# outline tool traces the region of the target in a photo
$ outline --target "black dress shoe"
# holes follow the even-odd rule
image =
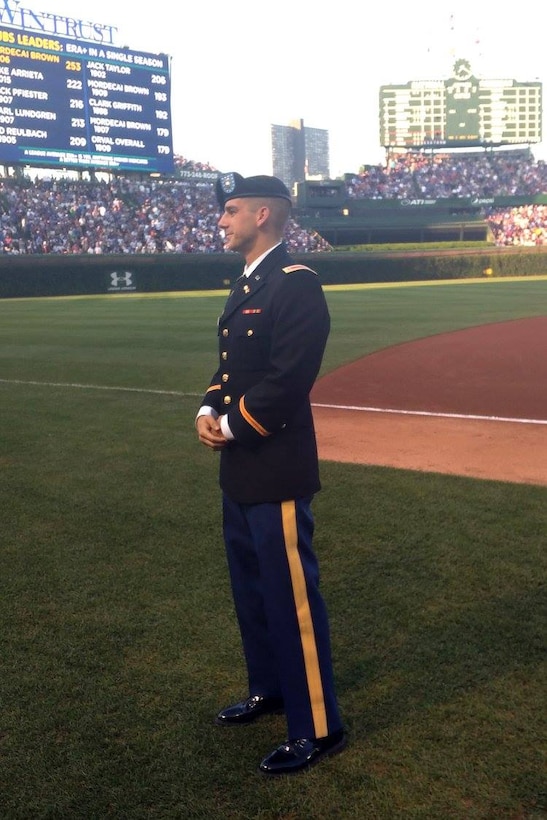
[[[215,720],[216,725],[243,725],[251,723],[264,715],[277,714],[281,714],[284,710],[284,706],[282,698],[276,697],[266,697],[258,695],[254,695],[243,701],[228,707],[219,712]]]
[[[347,737],[343,729],[319,739],[300,739],[288,741],[280,746],[261,762],[259,769],[263,774],[272,775],[290,774],[304,770],[318,763],[323,759],[342,751],[347,746]]]

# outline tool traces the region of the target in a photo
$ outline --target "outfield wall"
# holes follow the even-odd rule
[[[228,289],[242,271],[242,261],[238,254],[228,254],[92,255],[0,256],[0,298],[165,292]],[[295,260],[314,268],[320,276],[323,284],[341,284],[475,278],[490,270],[493,277],[547,275],[547,248],[493,249],[369,253],[329,252],[295,255]]]

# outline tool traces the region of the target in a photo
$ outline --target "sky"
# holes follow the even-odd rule
[[[378,96],[381,84],[404,84],[412,80],[449,78],[457,58],[469,59],[474,75],[485,79],[514,79],[520,82],[541,81],[547,110],[547,64],[544,45],[547,11],[544,0],[533,0],[509,6],[472,0],[422,0],[418,4],[400,0],[370,4],[339,0],[335,3],[289,0],[261,4],[259,0],[196,0],[174,5],[171,0],[137,3],[133,0],[93,0],[92,4],[71,0],[21,0],[19,6],[42,12],[49,12],[115,27],[114,44],[139,51],[169,54],[171,62],[173,146],[175,154],[210,164],[220,171],[238,171],[244,175],[271,174],[271,126],[302,119],[305,126],[329,130],[331,178],[357,171],[364,164],[382,163],[386,157],[379,143]],[[531,148],[536,159],[547,159],[547,121],[543,121],[544,142]]]

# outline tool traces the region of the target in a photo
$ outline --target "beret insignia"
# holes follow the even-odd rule
[[[234,173],[231,172],[220,175],[220,186],[224,194],[227,195],[233,192],[236,188],[236,182],[235,178]]]

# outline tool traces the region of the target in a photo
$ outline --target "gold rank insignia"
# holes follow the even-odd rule
[[[244,293],[247,294],[250,292],[250,288],[246,283],[243,288]]]
[[[289,274],[295,271],[300,270],[307,270],[317,275],[315,271],[307,266],[302,264],[295,264],[282,268],[284,273]]]

